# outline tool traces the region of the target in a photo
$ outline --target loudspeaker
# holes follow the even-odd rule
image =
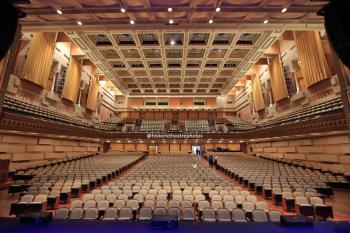
[[[178,227],[179,223],[178,220],[178,216],[176,215],[154,215],[151,223],[153,228],[159,228],[172,229]]]
[[[313,224],[313,222],[307,219],[305,216],[301,215],[302,216],[281,216],[280,221],[281,225],[287,227],[301,227],[312,226]]]
[[[29,212],[27,213],[26,213],[19,215],[20,221],[22,223],[43,223],[48,222],[52,220],[52,212]]]

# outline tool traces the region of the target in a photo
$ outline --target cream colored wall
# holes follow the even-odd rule
[[[31,161],[62,158],[69,157],[76,155],[85,154],[91,152],[97,152],[100,145],[99,143],[82,141],[75,140],[71,140],[52,138],[32,136],[27,136],[11,134],[0,134],[0,159],[9,159],[12,161]]]
[[[320,137],[313,137],[302,139],[298,139],[279,141],[272,141],[249,144],[248,149],[251,153],[260,154],[268,154],[275,157],[296,160],[301,160],[313,164],[318,164],[322,167],[334,170],[344,170],[350,172],[350,140],[349,135],[343,134],[339,135]],[[325,164],[327,163],[333,163],[331,164]]]

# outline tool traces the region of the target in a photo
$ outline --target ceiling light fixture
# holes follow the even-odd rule
[[[62,15],[64,13],[60,10],[58,9],[56,10],[57,14]]]
[[[212,24],[213,22],[213,20],[211,18],[209,21],[209,24]]]
[[[175,43],[175,40],[171,40],[170,43],[170,45],[175,45],[176,41]]]
[[[135,21],[134,20],[130,20],[130,24],[133,24],[131,25],[135,24]]]
[[[173,24],[174,22],[171,18],[169,21],[169,24]]]
[[[220,12],[221,10],[218,6],[216,9],[216,12]]]
[[[287,12],[287,8],[284,8],[280,11],[283,13]]]
[[[82,24],[82,22],[81,21],[77,21],[77,23],[80,27]]]
[[[266,24],[269,22],[267,19],[266,20],[265,19],[263,23]]]
[[[174,10],[172,8],[168,8],[168,12],[172,12]]]
[[[123,14],[124,12],[125,14],[126,10],[125,8],[121,8],[120,10]]]

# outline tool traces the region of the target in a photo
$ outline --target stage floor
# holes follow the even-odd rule
[[[301,227],[285,227],[279,224],[269,223],[212,223],[180,222],[178,227],[174,229],[156,229],[151,227],[151,222],[124,222],[84,221],[80,220],[74,221],[55,221],[47,223],[30,224],[26,223],[21,223],[17,220],[13,219],[0,219],[0,232],[5,233],[9,232],[14,233],[67,233],[100,233],[104,232],[123,233],[135,232],[140,233],[172,232],[191,233],[222,233],[227,232],[250,233],[306,233],[310,232],[325,233],[350,233],[350,222],[319,222],[315,223],[311,226]]]

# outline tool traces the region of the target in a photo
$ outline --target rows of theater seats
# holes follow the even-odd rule
[[[323,198],[333,195],[333,190],[329,183],[334,182],[347,182],[344,177],[336,176],[329,173],[325,173],[274,161],[250,156],[226,156],[218,157],[218,167],[225,172],[231,177],[249,189],[249,190],[261,195],[266,199],[272,199],[275,205],[282,205],[283,209],[287,211],[295,211],[300,214],[317,218],[333,218],[332,208],[324,203]]]
[[[81,159],[90,157],[97,154],[98,153],[87,153],[89,154],[73,155],[69,157],[54,159],[46,160],[34,163],[30,163],[23,165],[20,166],[15,169],[10,169],[10,171],[9,172],[13,179],[19,182],[34,178],[33,177],[31,173],[32,170],[49,166],[59,165],[59,164],[68,162]]]
[[[308,107],[299,110],[291,113],[284,116],[278,117],[260,124],[258,124],[258,127],[264,128],[266,127],[270,127],[278,125],[282,125],[286,124],[300,122],[298,121],[308,120],[320,117],[324,115],[340,112],[341,112],[343,108],[342,101],[340,97],[327,101]]]
[[[123,119],[121,118],[111,118],[111,119],[100,121],[98,120],[93,123],[94,124],[94,128],[97,129],[107,131],[121,131],[122,127],[122,123]]]
[[[145,132],[164,132],[165,130],[165,126],[170,123],[170,121],[164,120],[143,120],[141,124],[140,131]]]
[[[23,115],[28,115],[28,116],[50,121],[59,122],[64,124],[71,125],[78,127],[83,127],[95,129],[97,130],[112,131],[119,129],[119,123],[103,122],[91,122],[83,120],[61,113],[42,107],[26,102],[22,101],[6,96],[4,100],[4,104],[3,106],[4,110],[9,112],[22,114]]]
[[[225,118],[229,123],[227,124],[228,130],[229,131],[245,131],[255,129],[255,127],[251,121],[250,120],[246,120],[233,116],[225,116]]]
[[[312,164],[303,162],[303,161],[284,158],[280,158],[276,157],[266,154],[259,155],[260,158],[266,159],[277,162],[292,165],[298,167],[306,168],[312,170],[321,172],[327,174],[332,174],[337,179],[333,179],[330,181],[328,181],[328,185],[332,187],[336,187],[345,188],[349,183],[350,177],[350,173],[336,168],[335,169],[329,168],[324,168],[317,164]]]
[[[208,120],[186,120],[184,121],[185,127],[185,131],[192,132],[209,132],[209,124]]]
[[[150,220],[155,215],[171,214],[177,215],[179,219],[195,221],[201,220],[206,221],[245,221],[249,220],[258,222],[273,221],[279,221],[281,213],[277,211],[270,211],[266,202],[257,200],[256,196],[235,186],[219,175],[211,168],[199,166],[193,167],[193,158],[182,155],[164,155],[155,157],[150,157],[137,165],[122,177],[84,195],[82,199],[75,200],[71,203],[70,208],[61,208],[55,211],[55,218],[83,219],[124,220]]]
[[[296,123],[304,120],[308,120],[317,118],[322,116],[341,112],[343,108],[341,98],[335,98],[330,100],[308,107],[293,112],[264,122],[255,124],[250,121],[241,119],[237,117],[231,116],[225,116],[225,119],[230,122],[227,126],[229,131],[243,131],[279,126],[286,124]]]
[[[42,211],[48,208],[55,208],[58,203],[65,203],[69,202],[71,197],[79,197],[82,192],[87,192],[108,181],[115,177],[145,157],[141,154],[137,155],[127,155],[123,156],[117,155],[99,155],[73,160],[65,161],[61,163],[38,167],[19,171],[13,175],[16,179],[16,183],[8,189],[9,194],[20,193],[22,196],[19,201],[12,204],[10,214],[16,215],[28,211]],[[22,177],[26,180],[17,180]]]

